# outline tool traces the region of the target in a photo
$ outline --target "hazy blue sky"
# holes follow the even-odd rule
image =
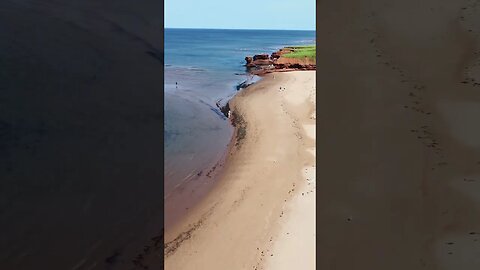
[[[165,0],[165,28],[211,28],[234,29],[288,29],[311,30],[315,30],[315,0],[239,0],[241,1],[227,0]]]

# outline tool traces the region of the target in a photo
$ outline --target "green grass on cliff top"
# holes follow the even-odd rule
[[[292,46],[286,47],[292,49],[295,51],[282,55],[283,57],[292,58],[304,58],[304,57],[316,59],[316,45],[308,45],[304,46]]]

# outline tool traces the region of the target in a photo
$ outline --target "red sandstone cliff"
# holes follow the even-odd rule
[[[272,55],[264,54],[254,55],[253,57],[249,56],[245,57],[246,62],[246,66],[249,72],[254,74],[259,75],[271,72],[299,70],[316,70],[316,64],[315,59],[304,57],[306,58],[293,58],[283,57],[281,56],[294,50],[291,48],[283,48],[271,54]]]

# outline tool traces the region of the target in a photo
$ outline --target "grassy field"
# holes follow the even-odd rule
[[[293,52],[292,52],[282,55],[283,57],[292,58],[304,58],[304,57],[316,59],[316,45],[307,45],[305,46],[297,46],[285,47],[288,48],[293,49]]]

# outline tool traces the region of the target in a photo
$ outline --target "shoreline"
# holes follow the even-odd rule
[[[309,117],[309,125],[315,127],[310,106],[305,106],[304,102],[312,102],[311,96],[315,91],[314,80],[316,71],[297,71],[288,73],[275,73],[266,75],[258,82],[240,91],[229,101],[236,126],[228,147],[224,165],[217,173],[214,183],[197,205],[177,224],[165,232],[165,269],[196,269],[200,267],[211,269],[224,269],[228,267],[264,269],[276,264],[274,257],[266,259],[265,254],[273,250],[280,253],[290,250],[287,245],[292,238],[286,239],[280,234],[292,221],[293,210],[303,205],[290,203],[306,197],[306,193],[314,199],[314,193],[306,190],[307,183],[301,171],[307,167],[315,166],[311,148],[314,143],[302,126]],[[306,235],[312,239],[313,249],[306,247],[295,255],[307,253],[314,256],[314,235]],[[253,111],[259,110],[261,103],[272,108],[267,114]],[[286,144],[290,145],[277,153],[268,153],[277,146]],[[260,182],[262,178],[279,182],[273,187],[269,181]],[[286,86],[287,90],[279,90],[280,84]],[[307,177],[314,183],[314,177],[310,173]],[[314,219],[314,207],[312,212],[306,213]],[[204,248],[211,243],[216,243],[214,247]],[[256,97],[261,92],[268,97]],[[243,127],[246,133],[238,137]],[[288,92],[292,87],[299,91]],[[264,124],[271,125],[271,129],[265,128]],[[312,88],[302,92],[308,85]],[[303,196],[298,189],[304,189]],[[277,137],[276,130],[282,134]]]
[[[270,54],[262,54],[245,57],[246,65],[245,63],[247,79],[237,83],[235,87],[237,91],[230,95],[223,98],[219,98],[215,103],[216,108],[209,105],[214,112],[225,120],[228,120],[233,129],[229,142],[223,150],[219,152],[218,158],[214,159],[211,163],[198,171],[192,171],[164,197],[165,205],[165,221],[164,226],[165,230],[181,221],[184,215],[198,203],[205,196],[212,190],[217,180],[215,176],[218,172],[217,167],[223,167],[230,152],[231,145],[239,130],[244,132],[244,129],[236,127],[235,113],[231,110],[230,103],[240,91],[245,89],[255,84],[264,79],[266,74],[285,72],[315,70],[315,59],[305,57],[304,59],[284,57],[286,54],[293,53],[297,50],[295,47],[285,47]],[[212,176],[203,177],[202,175],[208,169],[210,173],[216,170],[216,173]],[[181,194],[186,192],[190,193],[191,197],[186,198]],[[195,184],[186,184],[189,182],[195,182]]]
[[[253,77],[237,83],[235,87],[237,90],[232,96],[217,100],[216,106],[219,111],[226,119],[233,130],[228,143],[223,150],[218,153],[218,158],[214,159],[210,164],[198,172],[194,172],[176,186],[164,197],[165,205],[165,217],[164,228],[166,232],[170,227],[174,227],[183,220],[190,210],[195,208],[197,204],[213,190],[215,186],[231,152],[232,145],[235,143],[236,132],[236,128],[229,116],[230,111],[229,102],[241,91],[263,80],[263,78],[252,74]],[[188,192],[195,195],[187,200],[180,194]],[[221,105],[223,101],[225,105]],[[228,101],[224,102],[225,98]]]
[[[215,185],[218,180],[218,174],[222,171],[222,167],[225,165],[228,154],[230,142],[225,149],[220,153],[218,154],[218,158],[214,161],[205,169],[201,171],[202,175],[194,175],[185,180],[171,191],[164,199],[165,201],[165,205],[164,209],[165,215],[164,227],[166,232],[169,228],[174,227],[184,219],[192,209],[206,197],[213,190]],[[188,199],[186,199],[184,193],[189,193]]]

